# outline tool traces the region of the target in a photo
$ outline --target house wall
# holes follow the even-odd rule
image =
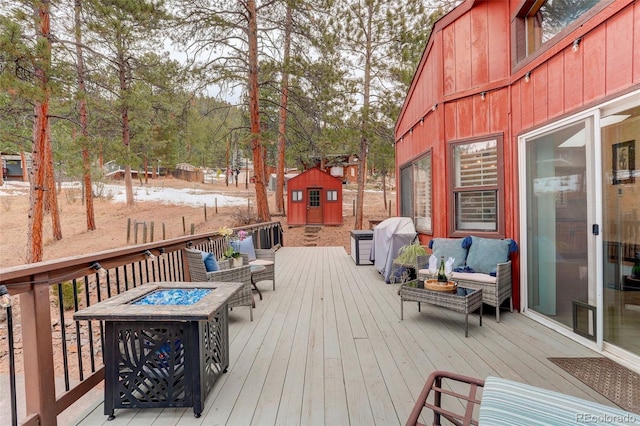
[[[503,135],[503,162],[504,168],[505,236],[519,240],[518,170],[517,139],[520,134],[638,88],[640,83],[640,3],[633,0],[617,0],[607,5],[585,23],[556,37],[546,48],[519,62],[512,61],[512,46],[517,13],[524,1],[467,1],[436,23],[396,124],[396,176],[400,168],[429,151],[432,155],[432,177],[433,235],[420,235],[423,244],[433,237],[448,237],[448,219],[452,212],[448,184],[450,173],[447,157],[448,144],[455,141],[490,135]],[[513,256],[514,302],[519,304],[519,258]],[[572,49],[573,40],[582,37],[578,51]],[[397,189],[397,205],[400,206],[401,187]],[[523,77],[530,71],[528,82]]]

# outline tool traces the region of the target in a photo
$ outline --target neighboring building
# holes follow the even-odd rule
[[[399,215],[412,217],[423,243],[434,237],[461,237],[469,235],[516,239],[521,251],[512,257],[514,304],[525,314],[601,352],[614,355],[640,369],[640,302],[639,281],[630,274],[635,258],[640,257],[640,175],[635,153],[640,146],[640,2],[632,0],[563,2],[536,0],[466,0],[435,24],[397,122],[395,132]],[[577,12],[558,7],[572,4],[585,9]]]
[[[31,169],[32,165],[31,153],[24,153],[24,158],[26,162],[26,171],[25,169],[21,155],[7,154],[2,153],[0,156],[2,160],[2,171],[4,180],[21,181],[28,181],[28,175]]]
[[[358,156],[354,154],[348,155],[336,154],[314,159],[313,158],[312,167],[317,167],[333,176],[341,179],[343,183],[357,183],[358,164]]]
[[[316,168],[311,168],[289,179],[287,185],[287,225],[309,225],[313,224],[330,225],[339,225],[343,224],[342,205],[342,180]]]
[[[267,185],[267,189],[270,191],[276,191],[277,189],[277,174],[275,173],[271,173],[269,177],[269,180]],[[287,182],[292,178],[298,175],[298,171],[294,169],[292,169],[296,171],[293,173],[288,172],[284,174],[284,190],[286,193],[287,189]]]

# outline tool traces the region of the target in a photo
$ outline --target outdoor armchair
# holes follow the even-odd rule
[[[253,279],[255,283],[262,281],[269,280],[273,282],[273,291],[275,291],[275,249],[255,249],[256,259],[257,260],[249,261],[249,255],[244,253],[242,254],[243,258],[243,264],[258,265],[265,266],[265,271],[254,273]]]
[[[241,290],[233,297],[228,301],[228,307],[231,308],[238,306],[248,306],[250,309],[250,316],[252,322],[253,320],[253,310],[252,312],[253,300],[251,286],[251,275],[250,266],[246,265],[235,268],[230,268],[228,260],[224,260],[218,261],[220,271],[207,272],[203,261],[201,251],[187,248],[184,251],[188,269],[192,282],[220,281],[221,282],[239,282],[243,283]]]

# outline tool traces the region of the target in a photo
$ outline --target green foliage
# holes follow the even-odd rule
[[[77,82],[72,8],[58,8],[51,17],[56,36],[52,40],[52,66],[49,73],[51,136],[56,174],[79,178],[82,172],[81,148],[89,148],[96,178],[98,156],[137,168],[145,162],[169,168],[184,161],[199,166],[225,169],[227,150],[243,158],[251,154],[246,97],[246,35],[244,22],[235,19],[244,12],[245,0],[225,0],[212,3],[206,8],[190,0],[157,1],[84,0],[81,26],[86,78],[86,93],[79,93]],[[291,56],[285,67],[290,77],[285,157],[288,167],[308,165],[313,159],[335,154],[359,154],[362,137],[367,137],[369,168],[385,174],[393,170],[393,127],[434,21],[456,2],[439,2],[433,6],[422,0],[401,2],[349,0],[344,2],[316,0],[287,1],[293,9]],[[14,153],[31,150],[34,101],[43,96],[32,75],[44,52],[35,32],[30,1],[8,0],[0,15],[0,151]],[[260,65],[259,71],[262,136],[269,165],[275,165],[283,64],[281,48],[284,6],[267,1],[258,6]],[[77,102],[81,97],[87,101],[89,136],[80,136]],[[167,35],[184,47],[180,62],[163,52]],[[363,71],[367,56],[373,68],[369,104],[365,106]],[[127,110],[130,126],[129,146],[123,146],[122,108]],[[367,51],[366,34],[373,38],[373,47]],[[370,31],[360,23],[371,17]]]
[[[75,305],[75,300],[82,294],[84,290],[82,285],[83,281],[82,280],[78,282],[66,281],[62,283],[51,287],[50,290],[52,297],[52,299],[56,301],[58,307],[61,304],[59,299],[61,290],[62,296],[62,300],[64,311],[74,309]]]
[[[419,241],[416,241],[415,243],[403,246],[398,253],[398,257],[394,261],[395,263],[404,264],[411,264],[415,265],[417,260],[417,256],[423,255],[427,254],[425,248],[421,246]]]

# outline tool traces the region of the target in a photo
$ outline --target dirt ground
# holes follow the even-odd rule
[[[133,208],[127,208],[124,204],[105,199],[96,199],[94,208],[97,228],[94,232],[86,230],[85,208],[77,197],[77,190],[63,189],[58,198],[63,238],[55,242],[52,237],[50,216],[45,216],[43,261],[127,246],[127,220],[155,222],[155,240],[161,239],[161,223],[165,226],[166,238],[173,238],[183,235],[183,219],[189,234],[193,223],[197,233],[215,230],[222,226],[240,226],[239,217],[246,216],[247,207],[219,207],[217,214],[212,206],[207,206],[207,222],[204,207],[164,204],[156,202],[137,202]],[[0,197],[0,268],[26,264],[26,256],[29,196],[25,188],[24,193]],[[316,242],[317,246],[344,246],[348,254],[350,250],[350,232],[354,227],[353,204],[356,197],[356,186],[345,186],[343,193],[343,225],[323,227]],[[201,190],[213,190],[229,196],[247,197],[254,203],[256,193],[252,184],[245,190],[244,184],[227,186],[223,181],[210,184],[188,182],[170,178],[150,180],[146,186],[157,187],[191,188]],[[388,217],[388,203],[385,207],[382,190],[366,190],[364,198],[364,228],[368,229],[370,219],[383,219]],[[284,230],[284,246],[302,246],[304,242],[304,227],[288,227],[286,217],[273,215],[272,220],[281,222]],[[275,213],[275,193],[268,191],[270,211]],[[395,192],[388,192],[387,198],[395,215]],[[145,186],[135,182],[136,186]],[[133,244],[132,236],[129,244]]]

